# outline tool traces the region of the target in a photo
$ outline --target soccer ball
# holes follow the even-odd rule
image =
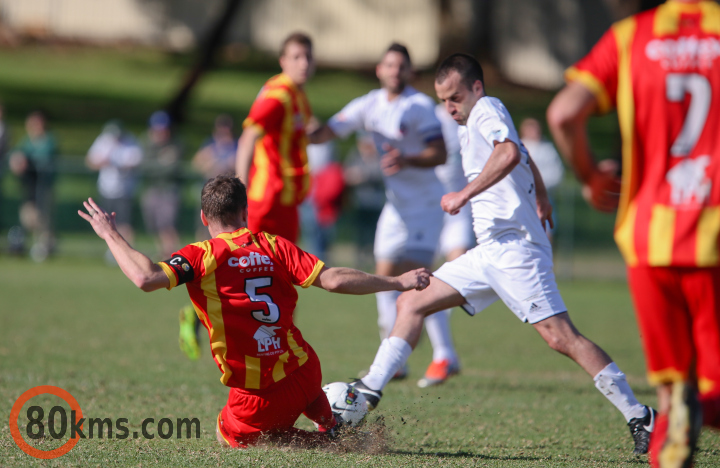
[[[352,386],[343,382],[333,382],[325,385],[322,389],[325,393],[331,406],[332,412],[338,417],[341,424],[348,425],[353,427],[358,425],[364,418],[368,411],[367,402],[363,394],[355,390]]]

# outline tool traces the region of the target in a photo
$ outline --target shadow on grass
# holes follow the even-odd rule
[[[501,461],[534,461],[547,460],[549,457],[516,456],[496,456],[479,454],[465,451],[449,452],[428,452],[421,450],[416,451],[406,450],[393,450],[391,449],[386,452],[389,455],[425,456],[441,458],[470,459],[496,460]]]

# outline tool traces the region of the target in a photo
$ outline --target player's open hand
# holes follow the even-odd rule
[[[399,149],[393,147],[385,142],[382,147],[385,152],[382,156],[380,162],[383,173],[387,176],[391,176],[397,173],[406,165],[402,153]]]
[[[89,222],[98,236],[103,239],[106,240],[109,235],[117,231],[115,220],[115,213],[108,213],[98,205],[95,202],[92,198],[88,198],[88,200],[83,202],[84,206],[88,213],[78,209],[78,214],[84,219]]]
[[[597,169],[590,177],[582,189],[583,198],[596,209],[603,212],[612,212],[618,208],[621,187],[621,183],[620,179],[617,175],[618,165],[614,160],[606,160],[600,162]]]
[[[398,279],[401,285],[401,290],[405,291],[413,289],[420,291],[428,287],[430,283],[430,278],[433,274],[426,268],[421,268],[410,271],[399,276]]]
[[[553,208],[548,197],[546,192],[542,194],[538,191],[536,193],[536,201],[537,213],[541,223],[544,230],[547,222],[551,230],[554,228],[554,223],[552,217]]]
[[[451,215],[456,215],[460,210],[467,202],[466,198],[462,194],[461,192],[449,192],[442,197],[441,202],[441,207],[443,210]]]

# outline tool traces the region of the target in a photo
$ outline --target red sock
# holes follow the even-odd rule
[[[711,393],[699,396],[699,400],[702,406],[703,414],[703,425],[712,427],[716,429],[720,429],[720,391],[716,391]]]
[[[311,420],[319,425],[321,431],[326,431],[333,428],[336,424],[330,405],[324,392],[321,392],[319,396],[307,407],[303,414]]]
[[[660,450],[665,442],[667,434],[668,424],[668,414],[659,414],[655,423],[655,427],[651,435],[649,451],[649,459],[651,467],[656,468],[660,466],[657,456],[658,457]]]

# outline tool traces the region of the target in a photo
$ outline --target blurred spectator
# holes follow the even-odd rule
[[[5,164],[5,158],[8,151],[10,140],[10,134],[9,129],[4,120],[4,109],[1,103],[0,106],[0,214],[2,213],[2,181],[4,177],[6,165]],[[0,231],[2,230],[2,218],[0,215]]]
[[[385,190],[380,160],[372,136],[365,132],[358,132],[356,136],[357,145],[348,155],[346,159],[344,174],[346,184],[352,188],[352,198],[354,209],[355,219],[356,267],[365,268],[374,265],[373,246],[376,226],[381,212],[385,204]]]
[[[98,182],[98,191],[102,198],[102,205],[107,211],[116,213],[116,223],[118,230],[127,241],[132,243],[134,236],[132,225],[132,206],[137,180],[136,168],[142,162],[142,152],[135,138],[124,130],[120,121],[112,120],[105,125],[101,133],[96,139],[90,148],[86,157],[86,163],[89,168],[99,171]],[[112,263],[112,255],[108,249],[106,259]]]
[[[215,120],[214,129],[211,137],[206,140],[193,158],[192,163],[193,168],[202,175],[207,180],[223,173],[234,171],[235,167],[235,160],[237,149],[237,140],[233,133],[233,119],[228,115],[223,114],[218,116]]]
[[[44,261],[53,251],[55,246],[52,215],[53,209],[53,192],[57,158],[59,151],[55,138],[46,128],[47,124],[45,115],[38,110],[29,114],[25,121],[26,134],[16,148],[12,150],[9,163],[11,171],[19,178],[22,186],[22,202],[20,210],[20,222],[24,230],[33,233],[33,243],[30,253],[31,258],[38,262]],[[20,253],[24,250],[24,234],[15,229],[15,235],[11,236],[11,250]]]
[[[221,114],[215,119],[214,128],[212,134],[202,145],[192,159],[192,168],[203,176],[203,182],[220,174],[234,172],[237,147],[237,139],[233,133],[233,119],[229,115]],[[207,227],[203,225],[199,217],[196,217],[196,231],[195,235],[197,240],[206,240],[210,238]],[[197,194],[201,192],[202,184],[195,184]]]
[[[180,204],[180,188],[182,148],[172,133],[170,116],[164,111],[157,111],[150,116],[147,138],[143,146],[143,160],[141,166],[143,176],[147,187],[141,197],[141,205],[144,222],[148,232],[158,236],[161,254],[167,259],[179,246],[179,239],[176,227],[177,216]]]
[[[321,144],[307,146],[307,154],[312,182],[310,195],[301,206],[302,234],[309,246],[308,251],[314,254],[325,261],[328,261],[328,251],[335,235],[335,226],[341,210],[343,190],[345,185],[342,165],[336,161],[334,141]]]
[[[4,106],[0,103],[0,176],[2,176],[2,172],[4,168],[4,164],[3,164],[6,153],[8,152],[10,140],[10,135],[9,128],[6,124],[4,118]]]
[[[532,118],[525,118],[520,125],[520,138],[540,172],[548,193],[553,208],[555,208],[556,189],[561,182],[564,174],[564,167],[561,159],[552,142],[543,139],[541,123],[536,119]],[[552,230],[547,230],[548,236],[552,241]],[[553,213],[553,221],[556,217]]]

